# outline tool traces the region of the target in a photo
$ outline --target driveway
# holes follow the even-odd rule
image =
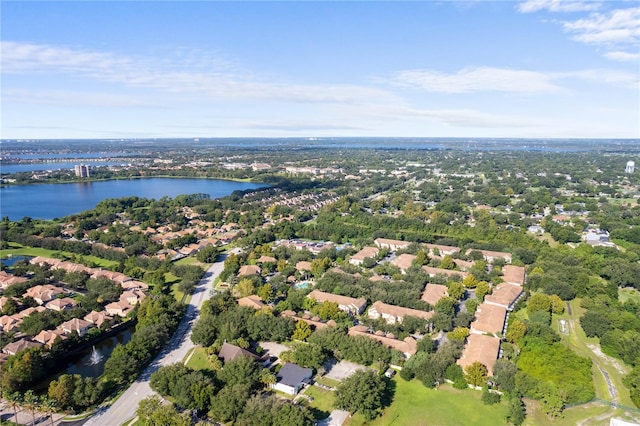
[[[368,368],[361,365],[346,361],[341,361],[335,364],[335,360],[330,360],[324,363],[325,371],[324,377],[336,380],[341,381],[352,375],[354,373],[359,370],[365,370]]]
[[[317,422],[318,426],[341,426],[346,420],[349,416],[349,412],[341,410],[334,410],[327,419],[324,419]]]
[[[285,345],[273,342],[260,342],[260,345],[265,351],[270,356],[274,356],[279,358],[281,353],[285,351],[292,349]]]

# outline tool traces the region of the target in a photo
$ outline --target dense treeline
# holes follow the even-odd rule
[[[110,357],[105,364],[104,376],[106,380],[112,381],[118,385],[122,385],[131,382],[157,354],[172,336],[180,321],[185,309],[185,305],[174,300],[172,296],[164,295],[150,295],[137,308],[137,321],[136,329],[130,341],[125,345],[116,346]]]

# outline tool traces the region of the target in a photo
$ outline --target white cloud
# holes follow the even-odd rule
[[[601,3],[597,1],[578,1],[556,0],[529,0],[519,3],[517,7],[520,12],[525,13],[530,13],[545,9],[551,12],[568,12],[591,11],[597,10],[601,7]]]
[[[150,101],[145,101],[136,96],[99,92],[86,92],[63,90],[48,90],[2,89],[2,97],[4,102],[35,104],[56,105],[90,106],[111,107],[148,107],[159,108],[158,104]]]
[[[348,85],[308,85],[262,78],[248,73],[232,72],[224,65],[211,71],[202,71],[202,65],[187,70],[189,64],[159,62],[151,59],[147,60],[134,59],[109,53],[76,50],[68,48],[7,41],[1,41],[0,48],[2,55],[2,72],[7,74],[46,73],[65,74],[92,78],[102,82],[115,83],[126,86],[152,89],[167,92],[207,96],[211,98],[232,99],[267,99],[279,101],[314,103],[347,103],[375,99],[393,100],[393,95],[385,91],[364,86]]]
[[[616,61],[627,62],[636,62],[640,61],[640,51],[634,53],[621,51],[613,51],[605,53],[605,57]]]
[[[409,70],[399,72],[391,78],[391,83],[398,86],[418,88],[429,92],[459,94],[478,92],[501,92],[527,94],[559,93],[565,91],[556,81],[564,79],[576,79],[586,81],[597,82],[625,87],[636,87],[638,80],[637,76],[631,73],[614,70],[602,69],[546,73],[534,71],[505,69],[488,67],[481,67],[477,68],[467,68],[457,72],[449,74],[431,70]]]
[[[640,42],[640,7],[635,8],[617,9],[605,14],[599,13],[592,14],[587,18],[581,19],[574,21],[568,21],[563,23],[564,31],[574,33],[574,40],[590,44],[603,45],[631,44],[637,47]]]
[[[417,87],[431,92],[452,93],[489,92],[494,91],[516,93],[544,93],[559,92],[561,88],[553,84],[549,76],[539,72],[523,70],[504,69],[488,67],[479,67],[477,68],[466,68],[454,74],[448,74],[431,70],[410,70],[397,73],[393,79],[394,84],[407,87]]]

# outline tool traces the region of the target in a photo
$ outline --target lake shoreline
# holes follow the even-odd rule
[[[177,179],[191,179],[214,180],[220,180],[243,183],[251,183],[269,185],[265,182],[256,181],[251,178],[239,179],[239,178],[191,176],[158,175],[152,176],[138,176],[116,177],[105,179],[97,179],[89,178],[81,180],[70,180],[31,182],[22,183],[0,182],[0,188],[11,187],[21,187],[33,185],[65,184],[99,182],[103,182],[125,180],[150,179],[156,178]]]

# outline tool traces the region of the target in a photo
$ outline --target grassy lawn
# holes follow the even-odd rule
[[[588,338],[585,334],[579,323],[579,319],[583,314],[585,310],[580,305],[580,299],[575,299],[569,303],[573,312],[570,317],[567,311],[562,315],[554,315],[552,326],[559,331],[558,324],[559,319],[573,320],[574,327],[568,335],[561,335],[563,343],[580,356],[587,357],[595,361],[592,369],[594,384],[597,398],[611,400],[605,379],[596,365],[596,362],[603,370],[607,372],[618,392],[618,403],[622,405],[632,407],[634,406],[630,398],[628,389],[622,384],[622,378],[631,370],[622,361],[618,360],[613,362],[606,358],[599,357],[588,346],[600,348],[598,338]],[[614,364],[616,364],[623,370],[622,374]]]
[[[204,269],[207,270],[211,265],[212,264],[203,263],[198,261],[195,256],[190,256],[178,260],[173,263],[176,265],[193,265],[200,266]]]
[[[193,350],[190,358],[186,365],[191,368],[195,370],[211,369],[211,365],[208,359],[205,348],[199,346],[195,346]]]
[[[633,288],[624,288],[618,290],[619,300],[623,303],[630,299],[631,300],[635,301],[636,303],[640,303],[640,291],[637,290]]]
[[[34,257],[39,256],[53,258],[60,254],[70,258],[74,257],[81,258],[94,263],[98,267],[108,267],[115,266],[119,263],[116,261],[112,261],[89,255],[79,255],[69,252],[44,249],[44,248],[22,246],[15,243],[9,243],[11,248],[0,250],[0,258],[7,258],[9,255],[14,256],[32,256]]]
[[[452,426],[456,425],[491,426],[504,424],[508,409],[505,402],[495,405],[486,405],[481,402],[481,392],[470,390],[458,390],[448,385],[440,386],[437,390],[424,387],[417,379],[407,382],[396,376],[392,381],[395,385],[395,391],[392,404],[384,410],[384,415],[370,422],[366,422],[364,418],[358,414],[347,420],[345,425],[352,426],[366,425],[377,426],[404,426],[443,425]]]
[[[546,241],[548,242],[550,247],[555,247],[559,245],[559,243],[553,239],[553,237],[548,233],[543,233],[545,234],[536,236],[537,239],[541,241]]]
[[[326,390],[316,386],[310,386],[305,390],[304,394],[313,398],[314,400],[309,406],[313,413],[315,419],[320,420],[328,417],[333,410],[334,396],[334,392],[332,391]]]
[[[10,256],[38,256],[55,258],[54,257],[61,254],[69,258],[76,257],[80,257],[94,263],[98,267],[108,268],[108,267],[117,265],[119,263],[113,260],[108,260],[93,256],[84,256],[73,253],[67,251],[49,250],[38,247],[28,247],[15,243],[9,243],[10,248],[8,249],[0,250],[0,258],[4,259]]]
[[[626,412],[620,409],[615,409],[605,404],[598,402],[594,402],[566,409],[563,413],[563,417],[552,420],[541,411],[537,402],[527,400],[527,417],[524,423],[525,426],[550,425],[559,426],[573,426],[579,424],[582,426],[609,426],[611,418],[617,418],[632,422],[636,422],[640,421],[640,413],[634,413]]]
[[[336,387],[340,384],[340,381],[332,379],[325,377],[317,377],[313,379],[319,383],[325,385],[325,386]]]

